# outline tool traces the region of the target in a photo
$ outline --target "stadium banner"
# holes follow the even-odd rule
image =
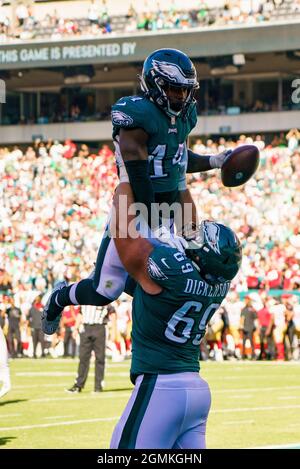
[[[94,39],[81,38],[64,40],[40,40],[28,42],[19,40],[14,43],[0,44],[0,70],[5,70],[41,67],[49,67],[104,63],[141,62],[154,50],[163,47],[176,47],[184,51],[192,58],[197,58],[242,53],[251,53],[295,50],[300,48],[299,20],[295,22],[251,25],[219,27],[212,27],[204,29],[175,30],[171,31],[151,32],[127,35],[109,35]]]

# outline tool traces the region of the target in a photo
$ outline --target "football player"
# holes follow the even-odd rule
[[[146,58],[140,80],[142,95],[122,98],[112,106],[113,137],[120,182],[130,182],[134,193],[135,201],[141,203],[147,209],[152,230],[151,236],[158,237],[164,242],[173,242],[162,237],[160,223],[152,223],[156,216],[152,209],[156,203],[166,203],[167,208],[178,202],[183,209],[183,219],[196,222],[196,211],[190,194],[186,185],[186,172],[199,172],[221,167],[229,153],[209,156],[201,156],[186,148],[189,134],[196,124],[197,120],[195,93],[199,86],[195,67],[187,55],[175,49],[159,49]],[[71,304],[105,305],[118,298],[122,292],[132,293],[128,279],[128,275],[121,262],[114,243],[109,234],[108,225],[98,253],[95,269],[90,277],[68,286],[65,282],[59,282],[50,295],[42,316],[43,331],[49,335],[56,330],[64,307]]]
[[[209,385],[199,376],[199,344],[205,333],[207,323],[219,307],[229,290],[231,281],[238,272],[242,256],[240,243],[233,231],[224,225],[205,220],[198,228],[186,233],[186,250],[182,252],[163,244],[155,246],[145,238],[136,236],[132,222],[134,215],[128,216],[128,222],[123,223],[124,209],[120,210],[119,199],[121,195],[127,197],[127,212],[134,200],[130,184],[125,183],[119,185],[115,195],[116,217],[116,233],[115,244],[121,260],[128,273],[136,280],[137,286],[134,292],[132,311],[132,350],[131,379],[135,387],[127,405],[113,433],[111,441],[111,448],[157,448],[200,449],[205,448],[205,432],[210,403],[210,394]]]

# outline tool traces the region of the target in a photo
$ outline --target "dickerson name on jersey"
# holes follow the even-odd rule
[[[230,282],[227,282],[214,285],[210,285],[200,280],[191,279],[187,279],[185,288],[183,293],[205,296],[209,297],[222,296],[226,296],[230,288]]]

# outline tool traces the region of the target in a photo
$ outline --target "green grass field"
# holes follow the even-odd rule
[[[104,393],[92,394],[94,373],[92,365],[86,387],[81,394],[67,394],[64,389],[73,384],[77,369],[78,361],[69,359],[21,359],[10,362],[13,390],[0,400],[0,448],[108,448],[113,429],[130,395],[132,388],[129,378],[129,361],[118,363],[107,363]],[[207,437],[207,448],[247,448],[273,446],[300,447],[300,363],[290,363],[226,362],[222,363],[206,362],[202,364],[202,375],[210,384],[212,395],[212,406],[208,422]]]

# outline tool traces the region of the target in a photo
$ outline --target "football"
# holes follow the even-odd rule
[[[242,145],[233,150],[229,157],[226,160],[221,169],[221,179],[224,186],[229,187],[234,187],[239,186],[245,183],[253,176],[257,169],[259,164],[259,152],[258,148],[254,145]]]

